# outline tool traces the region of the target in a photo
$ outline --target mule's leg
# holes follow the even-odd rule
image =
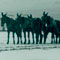
[[[36,44],[38,44],[39,38],[39,34],[37,32],[36,34]]]
[[[8,37],[7,44],[9,44],[9,38],[10,32],[8,30]]]
[[[59,37],[59,45],[60,43],[60,35]]]
[[[19,44],[19,32],[16,32],[18,40],[17,38],[17,44]]]
[[[22,40],[22,32],[20,32],[20,36],[21,44],[23,43]]]
[[[17,44],[19,44],[19,36],[17,34],[18,39]]]
[[[44,32],[44,45],[46,43],[46,39],[47,39],[48,32]]]
[[[28,32],[28,44],[30,44],[30,32]]]
[[[25,38],[24,44],[26,44],[26,32],[24,30],[24,40]]]
[[[32,32],[33,43],[32,44],[36,43],[34,41],[34,33]]]
[[[58,36],[56,34],[56,43],[57,45],[57,40]]]
[[[52,33],[51,40],[51,44],[53,44],[54,34],[55,33]]]
[[[60,32],[59,34],[59,45],[60,43]]]
[[[40,44],[42,44],[42,32],[40,32]]]
[[[15,36],[14,35],[15,33],[13,31],[13,44],[15,44]]]

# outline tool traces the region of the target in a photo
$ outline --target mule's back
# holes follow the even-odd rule
[[[60,20],[55,20],[58,28],[60,32]]]

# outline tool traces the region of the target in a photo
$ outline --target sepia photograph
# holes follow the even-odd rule
[[[0,0],[0,60],[60,60],[60,0]]]

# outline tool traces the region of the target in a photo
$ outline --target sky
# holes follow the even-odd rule
[[[55,19],[60,19],[60,0],[0,0],[0,13],[2,12],[14,15],[16,15],[17,11],[19,13],[26,14],[30,14],[30,13],[35,17],[41,17],[43,12],[44,11],[48,12],[49,15]],[[0,15],[1,15],[2,14],[0,14]]]

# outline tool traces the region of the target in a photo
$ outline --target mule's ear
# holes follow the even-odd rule
[[[48,12],[45,14],[48,15]]]
[[[29,15],[27,14],[28,19],[29,17]]]
[[[20,18],[22,15],[23,14],[20,14]]]
[[[45,11],[44,10],[43,15],[46,15]]]
[[[2,11],[1,13],[2,17],[4,15]]]
[[[5,17],[7,14],[6,12]]]
[[[19,16],[17,12],[17,18]]]

